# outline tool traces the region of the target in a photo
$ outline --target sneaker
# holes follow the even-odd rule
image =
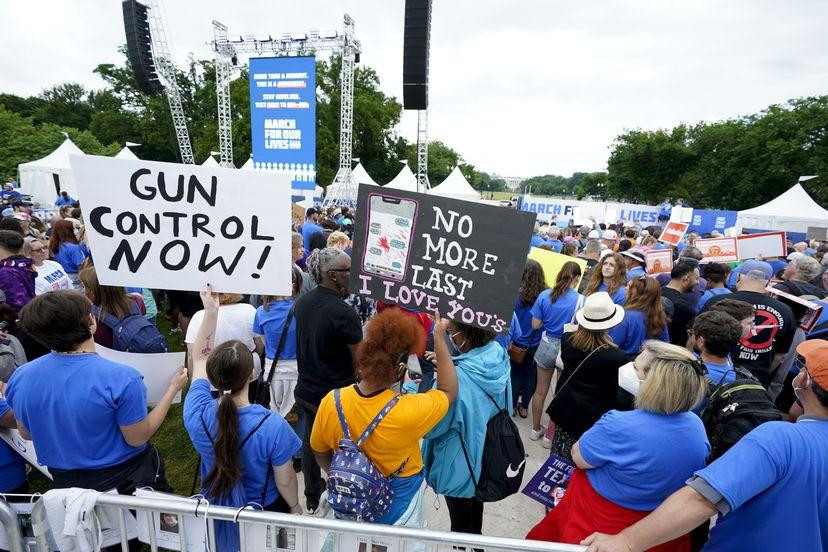
[[[540,440],[543,435],[544,437],[544,435],[546,431],[546,427],[545,426],[541,426],[539,430],[534,430],[533,428],[530,432],[530,437],[529,437],[531,441],[536,441]]]
[[[552,440],[548,438],[548,437],[544,435],[541,443],[542,447],[546,449],[551,449],[552,447]]]

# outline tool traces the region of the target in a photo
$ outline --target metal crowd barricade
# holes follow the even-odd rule
[[[17,513],[9,506],[5,500],[0,499],[0,520],[6,535],[10,552],[24,552],[25,548],[22,533],[19,526]]]
[[[140,497],[102,493],[96,501],[96,509],[113,510],[121,537],[122,552],[128,552],[124,510],[145,511],[151,550],[155,552],[159,549],[156,537],[155,514],[171,514],[177,516],[179,529],[185,527],[184,520],[195,517],[207,523],[207,550],[219,552],[215,546],[215,521],[226,521],[239,523],[240,551],[253,550],[246,542],[246,531],[253,526],[265,527],[273,544],[270,550],[276,551],[276,533],[279,528],[295,530],[295,540],[291,548],[297,552],[317,552],[323,548],[332,552],[352,552],[342,548],[341,539],[346,536],[359,538],[359,550],[371,551],[387,549],[387,544],[380,545],[372,540],[395,543],[398,552],[451,550],[458,548],[468,550],[483,549],[489,552],[499,551],[544,552],[580,552],[586,550],[583,546],[498,537],[464,534],[394,526],[343,521],[317,517],[284,514],[244,508],[240,509],[208,505],[206,501],[181,497],[169,498]],[[19,536],[19,529],[15,523],[7,523],[7,513],[0,507],[0,520]],[[183,528],[179,534],[180,552],[188,551]],[[309,548],[309,535],[316,533],[322,535],[313,549]],[[45,516],[44,508],[36,509],[33,514],[33,522],[36,516]],[[256,546],[255,550],[265,550],[265,546]],[[49,550],[39,546],[37,550]]]

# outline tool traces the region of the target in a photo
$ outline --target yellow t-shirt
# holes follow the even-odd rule
[[[362,446],[363,452],[371,459],[384,475],[388,476],[399,468],[407,457],[409,461],[400,476],[406,477],[420,473],[423,463],[419,441],[425,434],[441,421],[447,412],[449,405],[448,398],[444,392],[433,389],[425,393],[402,395],[397,403],[375,429]],[[395,394],[389,389],[370,397],[360,396],[355,385],[340,389],[340,398],[343,411],[352,439],[356,442],[368,425]],[[336,451],[343,434],[336,409],[333,391],[326,395],[320,404],[312,430],[310,441],[311,448],[316,452]]]

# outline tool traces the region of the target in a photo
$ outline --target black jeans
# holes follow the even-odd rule
[[[305,488],[304,493],[307,500],[318,503],[324,489],[322,481],[320,466],[317,463],[310,445],[310,438],[316,414],[316,408],[297,398],[296,405],[299,415],[303,421],[302,471],[304,478]]]
[[[476,498],[460,498],[445,496],[446,503],[449,513],[451,524],[451,531],[473,534],[482,534],[483,510],[484,503]]]

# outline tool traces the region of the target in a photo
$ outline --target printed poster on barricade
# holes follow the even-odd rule
[[[102,358],[132,367],[140,372],[147,390],[147,406],[152,407],[159,403],[169,386],[170,382],[181,366],[185,366],[186,352],[150,353],[134,353],[118,351],[96,344],[96,351]],[[182,394],[180,390],[173,399],[173,404],[180,403]]]
[[[534,214],[484,204],[404,191],[379,189],[374,186],[360,185],[359,190],[350,279],[350,292],[418,311],[432,312],[438,309],[442,315],[456,321],[499,332],[508,332],[520,283],[535,219]]]
[[[31,465],[50,479],[53,479],[47,467],[39,462],[33,442],[24,438],[17,429],[9,428],[0,428],[0,436],[9,446],[13,450]]]
[[[565,490],[564,486],[569,479],[575,467],[570,461],[551,454],[546,461],[521,492],[539,502],[548,508],[554,508],[564,496]]]
[[[580,266],[581,270],[581,275],[578,279],[574,287],[577,288],[586,270],[587,264],[587,260],[569,256],[536,247],[532,247],[527,258],[537,261],[541,266],[543,270],[547,286],[554,287],[559,272],[567,262],[574,262]]]
[[[644,250],[646,265],[645,269],[648,275],[658,274],[664,272],[670,272],[673,267],[673,253],[671,249],[646,249]]]
[[[689,226],[689,223],[674,221],[670,221],[665,226],[660,234],[659,241],[676,247],[681,241]]]
[[[739,260],[737,241],[735,238],[725,237],[722,238],[698,239],[694,241],[693,245],[701,251],[704,263],[724,263],[735,262]]]
[[[263,172],[92,156],[71,156],[71,164],[84,214],[89,243],[100,283],[106,285],[192,291],[203,290],[209,282],[217,291],[249,294],[289,295],[291,291],[291,190],[289,176]]]

